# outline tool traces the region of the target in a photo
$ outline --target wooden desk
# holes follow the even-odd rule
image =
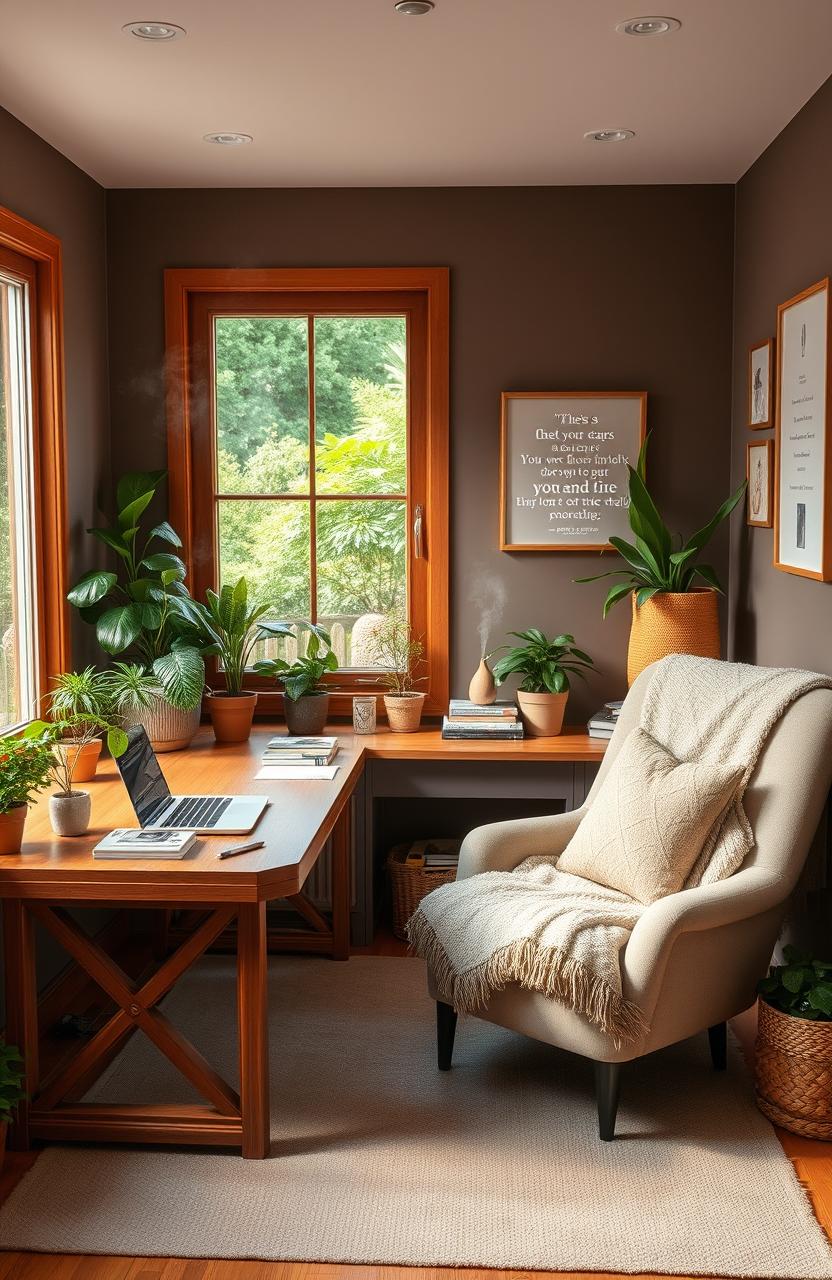
[[[362,738],[340,729],[339,770],[334,780],[254,782],[269,730],[256,730],[248,744],[218,746],[206,727],[189,750],[161,758],[173,794],[264,793],[272,799],[255,832],[266,842],[264,850],[223,861],[217,860],[217,850],[235,839],[202,836],[182,861],[93,861],[90,851],[107,830],[136,823],[129,801],[113,764],[105,764],[92,785],[94,826],[84,838],[64,839],[52,835],[45,798],[31,810],[22,854],[0,859],[0,897],[3,907],[7,1038],[24,1053],[28,1101],[22,1104],[9,1137],[17,1149],[27,1149],[33,1139],[134,1142],[240,1146],[245,1157],[262,1159],[269,1151],[269,1087],[267,1025],[267,901],[287,898],[312,925],[314,949],[345,960],[349,953],[351,800],[368,760],[599,762],[606,745],[572,729],[557,739],[515,743],[443,742],[437,729],[399,736],[386,731]],[[222,1079],[158,1008],[159,1002],[181,976],[236,918],[240,1094]],[[115,1002],[118,1010],[69,1062],[41,1081],[38,1066],[38,1005],[33,924],[37,919]],[[187,908],[204,912],[202,920],[147,981],[135,984],[66,911],[66,904],[105,903],[126,907]],[[182,1106],[86,1103],[78,1099],[136,1029],[142,1030],[206,1099],[205,1105]],[[303,894],[305,883],[328,838],[332,838],[332,911],[329,923]]]

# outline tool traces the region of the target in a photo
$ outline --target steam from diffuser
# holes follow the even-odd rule
[[[506,590],[500,578],[480,567],[475,570],[469,595],[469,599],[480,612],[478,627],[481,658],[485,658],[490,637],[502,618],[506,603]]]

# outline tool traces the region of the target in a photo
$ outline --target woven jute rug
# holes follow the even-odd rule
[[[52,1147],[41,1156],[0,1213],[0,1243],[7,1249],[86,1253],[494,1267],[501,1268],[832,1279],[832,1252],[772,1128],[754,1107],[750,1080],[736,1050],[726,1074],[711,1071],[704,1036],[628,1066],[615,1143],[597,1140],[591,1064],[473,1019],[459,1022],[454,1070],[436,1071],[433,1016],[420,961],[358,957],[347,963],[280,958],[271,967],[272,1152],[268,1161],[245,1161],[231,1152]],[[183,980],[166,1001],[166,1011],[230,1080],[236,1075],[234,966],[226,959],[208,959]],[[148,1043],[137,1035],[94,1090],[96,1100],[152,1101],[191,1100],[189,1088]]]

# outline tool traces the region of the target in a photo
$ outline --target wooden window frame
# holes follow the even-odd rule
[[[417,505],[426,512],[422,557],[417,560],[409,553],[409,590],[418,603],[419,631],[424,635],[425,653],[420,688],[426,691],[425,714],[436,715],[446,712],[449,693],[449,460],[449,270],[445,268],[293,268],[240,269],[178,268],[165,270],[166,390],[170,519],[183,541],[182,554],[196,595],[207,587],[193,551],[206,495],[200,493],[198,437],[206,429],[194,391],[194,311],[201,295],[249,294],[255,307],[257,294],[295,295],[314,311],[316,295],[351,295],[350,306],[343,305],[342,314],[361,314],[361,298],[383,294],[392,303],[396,294],[416,295],[424,313],[424,404],[420,409],[424,422],[425,455],[412,472],[410,452],[406,521],[410,534]],[[282,709],[282,695],[273,692],[273,683],[251,676],[246,686],[262,690],[258,710],[270,714]],[[370,692],[366,683],[344,690],[344,679],[333,678],[342,690],[331,698],[331,713],[336,716],[350,714],[352,694]]]
[[[34,548],[37,571],[36,588],[38,595],[38,670],[41,697],[47,692],[50,678],[68,669],[71,664],[69,609],[66,598],[68,587],[68,565],[63,316],[63,283],[61,242],[56,237],[0,205],[0,248],[22,257],[32,267],[28,282],[35,281],[29,297],[31,363]]]

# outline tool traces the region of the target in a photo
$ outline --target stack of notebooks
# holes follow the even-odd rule
[[[604,707],[594,714],[588,722],[588,734],[592,737],[607,739],[611,738],[623,703],[619,700],[607,702]]]
[[[309,737],[280,735],[271,738],[263,754],[263,765],[288,764],[295,766],[325,766],[330,764],[338,752],[338,740],[334,737]]]
[[[195,842],[196,832],[169,828],[144,828],[140,829],[115,829],[93,848],[93,859],[182,859]]]
[[[464,699],[451,699],[448,715],[443,718],[442,737],[448,740],[480,739],[485,740],[521,740],[524,735],[516,704],[504,701],[498,701],[489,705],[480,705]]]

